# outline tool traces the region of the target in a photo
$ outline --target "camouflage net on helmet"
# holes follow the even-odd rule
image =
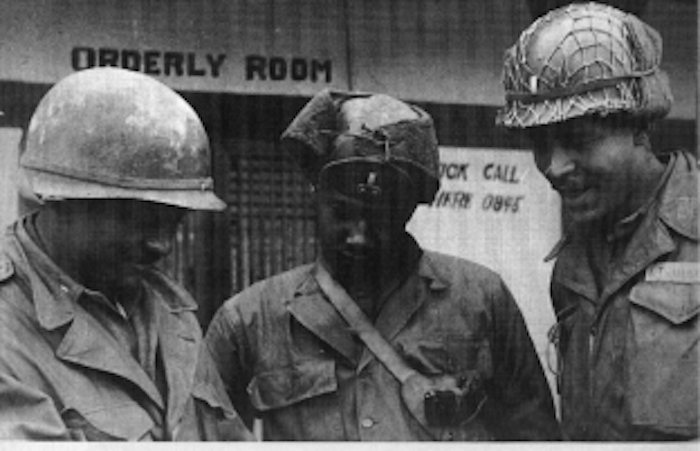
[[[497,122],[508,127],[523,128],[563,121],[588,114],[607,114],[623,111],[651,118],[663,117],[670,109],[672,99],[666,75],[659,68],[662,47],[661,38],[656,32],[633,16],[607,6],[591,3],[572,5],[553,11],[536,21],[521,35],[519,40],[506,54],[503,80],[506,91],[506,106],[498,113]]]

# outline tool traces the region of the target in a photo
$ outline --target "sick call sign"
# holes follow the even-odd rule
[[[477,209],[485,212],[497,214],[516,214],[522,210],[526,197],[527,188],[524,186],[529,168],[525,168],[516,161],[511,161],[501,158],[477,158],[469,159],[469,152],[464,152],[464,159],[440,162],[439,170],[441,181],[441,189],[435,197],[431,207],[436,208],[458,210],[472,210]]]

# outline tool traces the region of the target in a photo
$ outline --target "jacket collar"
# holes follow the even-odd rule
[[[357,345],[353,335],[345,321],[326,298],[313,275],[323,263],[318,260],[314,265],[310,265],[305,275],[296,289],[293,299],[286,301],[286,307],[301,324],[354,364],[358,362]],[[419,254],[415,269],[409,273],[408,280],[391,293],[387,293],[388,297],[374,325],[388,342],[392,340],[406,325],[413,314],[418,310],[425,300],[425,296],[421,290],[424,285],[431,290],[441,290],[449,287],[449,277],[429,255],[424,253],[415,244],[415,249]],[[368,357],[366,349],[361,362],[366,362]],[[421,283],[424,279],[427,283]]]
[[[358,356],[356,355],[357,347],[349,327],[332,305],[325,297],[314,276],[321,262],[317,261],[314,265],[310,265],[302,278],[301,282],[296,289],[292,299],[285,300],[285,307],[296,320],[311,332],[343,356],[350,362],[356,363]]]
[[[423,252],[417,264],[417,270],[408,277],[390,296],[383,307],[376,321],[376,325],[381,334],[388,340],[392,340],[406,325],[415,312],[422,306],[426,299],[425,286],[431,291],[442,290],[449,286],[449,279],[434,259],[430,255]]]
[[[14,225],[11,232],[13,257],[17,263],[18,276],[27,281],[39,324],[45,331],[55,331],[65,326],[65,329],[53,334],[50,342],[54,348],[57,358],[81,366],[116,375],[131,381],[141,388],[158,405],[162,407],[164,403],[154,384],[140,366],[118,342],[93,318],[78,304],[82,296],[99,297],[99,293],[91,292],[69,276],[52,261],[32,238],[28,228],[32,227],[32,216],[23,218]]]
[[[40,325],[47,330],[52,330],[66,324],[75,317],[75,307],[80,297],[86,294],[93,296],[102,296],[100,293],[90,290],[72,278],[59,267],[53,261],[32,238],[28,229],[33,227],[33,216],[27,216],[14,224],[11,234],[17,239],[14,248],[15,257],[22,261],[22,266],[32,270],[23,271],[23,276],[28,279],[33,291],[34,303]],[[143,279],[149,283],[164,287],[171,292],[171,296],[167,296],[163,298],[166,308],[172,313],[187,311],[193,311],[197,309],[196,301],[183,289],[171,281],[157,270],[145,267],[142,273]]]
[[[679,152],[671,155],[669,164],[674,166],[668,183],[661,199],[661,205],[659,211],[659,216],[667,225],[678,233],[694,241],[698,241],[698,163],[691,154]]]
[[[417,271],[413,273],[392,293],[380,312],[375,325],[382,336],[390,343],[408,324],[410,320],[426,301],[429,296],[426,290],[432,292],[446,290],[450,285],[447,268],[442,268],[434,258],[428,253],[422,253],[417,266]],[[359,365],[359,370],[365,367],[376,357],[365,346]]]
[[[155,272],[150,272],[144,277],[148,280],[147,288],[150,292],[149,301],[155,304],[158,340],[167,384],[168,411],[166,420],[168,425],[172,426],[176,425],[184,413],[189,397],[193,390],[201,345],[202,339],[201,331],[195,315],[182,314],[196,310],[196,303],[186,291],[163,275]]]
[[[657,202],[648,205],[626,249],[619,266],[611,276],[602,294],[602,298],[606,298],[628,280],[660,256],[673,250],[675,245],[668,229],[672,229],[692,240],[698,241],[698,216],[697,169],[692,156],[683,152],[676,152],[668,156],[669,174],[660,190],[657,191]],[[568,231],[548,256],[547,259],[558,258],[552,279],[589,299],[593,300],[598,297],[595,282],[590,265],[581,265],[588,260],[586,238],[573,229]]]
[[[154,383],[131,355],[103,329],[99,323],[79,306],[81,296],[102,296],[89,290],[71,278],[54,263],[33,240],[27,230],[31,225],[31,218],[24,218],[15,224],[11,231],[13,259],[19,262],[19,275],[28,281],[39,324],[48,332],[63,326],[68,326],[55,345],[57,357],[76,364],[119,376],[136,384],[161,408],[166,406]],[[197,307],[196,302],[185,290],[158,271],[150,268],[142,271],[142,280],[147,293],[146,302],[153,303],[159,344],[162,353],[168,390],[168,421],[173,425],[182,415],[193,384],[201,338],[201,332],[193,315],[181,315],[181,313],[194,311]]]
[[[23,218],[14,224],[11,232],[14,256],[19,262],[19,275],[27,280],[31,290],[39,324],[46,330],[53,330],[68,323],[75,318],[75,307],[79,298],[85,291],[85,287],[78,283],[59,268],[31,237],[28,228],[32,227],[34,215]]]

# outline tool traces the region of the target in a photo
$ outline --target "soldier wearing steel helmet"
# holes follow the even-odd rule
[[[283,147],[296,157],[314,187],[320,250],[319,260],[257,283],[227,301],[214,317],[205,338],[236,408],[247,423],[259,416],[264,440],[380,441],[397,440],[546,440],[560,438],[549,388],[518,307],[499,276],[474,263],[421,249],[404,228],[419,203],[430,203],[439,187],[437,142],[431,117],[422,110],[386,95],[350,93],[326,90],[316,94],[283,133]]]
[[[698,283],[698,186],[696,158],[687,152],[653,153],[648,137],[655,122],[666,115],[673,104],[668,80],[661,68],[662,39],[657,32],[634,16],[608,6],[590,3],[572,5],[554,10],[534,22],[506,54],[504,78],[506,102],[497,119],[502,125],[525,134],[531,139],[536,165],[560,194],[568,228],[549,258],[557,258],[551,281],[551,296],[558,321],[550,336],[558,351],[558,385],[561,398],[561,420],[565,435],[572,440],[680,440],[698,437]]]
[[[48,440],[188,440],[245,439],[251,436],[233,409],[211,359],[202,345],[202,335],[194,312],[197,304],[183,288],[153,266],[168,253],[177,225],[189,210],[222,210],[226,205],[212,192],[208,138],[196,113],[179,95],[153,78],[119,69],[90,69],[70,75],[57,83],[41,100],[26,131],[26,147],[20,162],[23,195],[33,197],[40,207],[11,225],[0,244],[0,438]]]

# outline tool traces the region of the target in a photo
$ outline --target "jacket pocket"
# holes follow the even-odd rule
[[[62,410],[61,416],[73,439],[79,440],[98,441],[129,440],[128,441],[144,440],[154,425],[152,418],[142,408],[135,404],[111,406],[94,410],[87,410],[68,406]]]
[[[248,390],[252,404],[259,411],[264,412],[269,410],[282,408],[309,399],[325,394],[336,392],[338,388],[335,373],[335,362],[331,360],[324,360],[314,359],[298,362],[291,367],[276,368],[256,374],[249,385]]]
[[[302,361],[297,361],[288,366],[270,368],[255,375],[248,387],[251,402],[263,420],[263,439],[267,441],[274,440],[334,441],[345,439],[344,430],[337,393],[339,388],[335,372],[336,364],[334,360],[316,359],[310,359]]]
[[[448,357],[449,369],[460,376],[464,374],[477,374],[484,379],[488,379],[492,377],[493,373],[493,367],[491,345],[487,339],[464,339],[455,334],[449,334],[444,337],[443,341]]]
[[[698,428],[698,354],[700,299],[697,284],[689,284],[665,282],[642,282],[634,287],[630,293],[631,323],[627,386],[631,420],[633,424],[665,432],[686,435],[696,435]]]
[[[690,284],[663,282],[643,282],[634,287],[630,294],[630,301],[635,305],[654,313],[675,325],[681,325],[692,319],[700,313],[700,297],[698,293],[700,289],[700,284]]]
[[[418,339],[399,339],[395,344],[397,352],[405,361],[410,366],[422,374],[428,376],[434,376],[446,374],[458,377],[464,374],[478,374],[485,379],[492,377],[493,368],[490,343],[486,338],[465,337],[463,333],[452,331],[439,331],[432,335]]]
[[[236,415],[224,392],[216,389],[212,384],[205,382],[197,382],[194,387],[192,394],[193,398],[201,404],[205,406],[211,411],[216,412],[216,416],[222,418],[225,416],[229,416]]]
[[[193,389],[192,397],[185,409],[184,416],[174,431],[174,439],[180,441],[193,441],[197,440],[216,441],[235,441],[254,440],[253,436],[240,419],[229,402],[226,394],[219,388],[206,381],[197,381]]]

